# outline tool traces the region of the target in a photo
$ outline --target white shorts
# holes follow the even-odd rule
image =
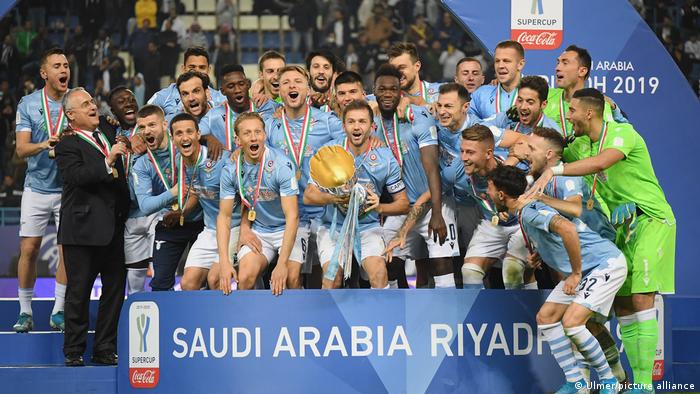
[[[508,254],[523,261],[527,261],[528,254],[522,234],[519,225],[505,226],[495,226],[489,221],[482,219],[473,235],[468,247],[465,258],[474,257],[480,257],[493,258],[501,260]]]
[[[262,246],[262,253],[266,259],[268,264],[279,254],[282,245],[284,230],[272,233],[261,233],[255,230],[252,230],[261,242]],[[297,231],[297,236],[288,261],[296,262],[301,264],[305,261],[308,244],[307,245],[310,230],[309,225],[300,226]],[[239,251],[237,256],[240,263],[243,257],[252,251],[248,246],[244,245]]]
[[[218,262],[219,258],[216,235],[216,230],[205,228],[199,234],[196,240],[190,249],[185,264],[185,268],[194,267],[210,269],[212,264]],[[235,227],[231,229],[231,234],[229,244],[229,257],[233,262],[238,241],[239,227]]]
[[[368,257],[382,256],[385,246],[382,236],[383,231],[381,227],[377,227],[360,232],[361,256],[363,260]],[[321,264],[325,264],[331,260],[337,240],[332,239],[329,229],[320,225],[317,235],[317,242]]]
[[[576,303],[592,311],[598,316],[606,317],[609,316],[613,303],[615,297],[624,282],[627,275],[627,264],[624,255],[620,254],[617,258],[610,258],[604,268],[596,267],[585,277],[581,281],[580,285],[577,287],[575,295],[568,295],[563,292],[564,280],[560,281],[556,287],[552,290],[546,301],[559,304],[567,304]]]
[[[53,214],[57,229],[59,225],[61,201],[61,193],[42,194],[31,190],[30,188],[25,188],[23,192],[21,200],[20,223],[19,237],[43,237],[51,216]]]
[[[155,227],[159,213],[154,213],[149,216],[132,218],[127,219],[125,224],[124,239],[125,264],[131,264],[151,259],[153,254],[153,245],[155,237]]]

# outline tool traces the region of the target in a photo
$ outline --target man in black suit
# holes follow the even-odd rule
[[[71,261],[66,267],[68,279],[65,314],[65,326],[64,351],[66,366],[84,366],[82,355],[85,351],[89,318],[89,302],[94,281],[99,273],[102,281],[102,295],[100,299],[92,359],[93,363],[112,365],[117,364],[116,348],[118,320],[124,297],[126,274],[124,262],[124,228],[129,206],[129,195],[121,158],[127,151],[127,144],[120,142],[115,144],[115,134],[113,128],[107,126],[100,128],[100,119],[97,107],[89,93],[80,87],[66,93],[63,100],[63,108],[72,129],[56,146],[56,158],[60,174],[64,185],[61,199],[60,224],[58,231],[58,243],[63,245],[65,259]]]

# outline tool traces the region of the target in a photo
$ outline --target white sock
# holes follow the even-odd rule
[[[388,283],[389,288],[396,289],[398,289],[398,280],[389,280]]]
[[[537,325],[541,334],[548,343],[552,354],[562,370],[565,374],[565,377],[568,382],[579,382],[583,377],[580,370],[580,366],[574,356],[571,340],[567,337],[561,324],[559,323]]]
[[[386,286],[381,288],[377,287],[371,287],[371,289],[390,289],[390,285],[388,283]]]
[[[435,283],[435,287],[438,288],[454,288],[456,287],[453,273],[449,273],[444,275],[434,276],[433,278]]]
[[[24,313],[32,315],[32,308],[31,304],[34,292],[34,288],[18,288],[18,295],[20,306],[20,313]]]
[[[145,287],[145,283],[147,272],[147,268],[127,268],[127,275],[128,295],[135,294],[133,293],[144,291]]]
[[[535,282],[528,283],[523,285],[522,288],[524,290],[536,290],[538,289],[538,285],[537,281],[533,281]]]
[[[576,359],[579,365],[581,373],[586,381],[590,383],[591,377],[590,379],[591,371],[591,366],[590,364],[575,346],[573,346],[573,352]]]
[[[576,346],[576,347],[595,370],[598,374],[599,379],[613,379],[614,376],[603,351],[598,342],[595,338],[585,326],[579,326],[577,327],[565,328],[566,334]]]
[[[64,311],[65,298],[66,290],[66,285],[55,282],[55,300],[52,312],[52,315],[62,311]]]

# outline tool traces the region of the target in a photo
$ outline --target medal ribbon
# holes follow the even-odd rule
[[[300,171],[302,167],[303,155],[307,144],[308,136],[310,129],[310,120],[311,122],[310,111],[311,107],[307,105],[301,131],[300,140],[298,147],[294,144],[294,140],[288,121],[286,114],[283,111],[283,122],[282,122],[285,133],[285,140],[294,161]]]
[[[177,170],[175,166],[175,147],[171,140],[168,134],[168,143],[169,159],[171,167],[171,180],[166,179],[164,170],[160,166],[156,159],[155,155],[151,150],[147,148],[147,154],[159,177],[166,189],[170,189],[175,182],[175,177],[177,173]]]
[[[403,153],[401,149],[401,143],[398,124],[398,115],[394,112],[392,123],[393,121],[393,133],[394,143],[392,144],[388,136],[388,133],[384,121],[383,117],[380,116],[380,122],[384,139],[391,149],[400,166],[403,167],[404,158]]]
[[[428,103],[428,91],[427,82],[419,80],[419,91],[420,97],[422,97],[425,102]]]
[[[501,88],[501,84],[499,83],[498,82],[497,87],[495,101],[495,105],[496,113],[500,113],[501,112],[506,111],[513,106],[518,92],[518,88],[514,89],[513,93],[512,91],[512,96],[510,104],[505,110],[501,109],[500,94],[503,89]]]
[[[105,158],[109,156],[109,152],[111,149],[111,145],[104,134],[100,130],[99,134],[100,138],[104,145],[101,145],[93,138],[92,133],[80,129],[74,128],[74,129],[76,136],[77,136],[85,141],[105,156]]]
[[[563,130],[565,139],[568,139],[571,132],[569,129],[569,125],[567,123],[565,116],[564,103],[565,105],[564,98],[565,92],[562,92],[559,99],[559,110],[560,122],[562,130]]]
[[[599,145],[597,155],[601,153],[605,140],[607,136],[608,128],[608,123],[604,121],[600,139],[599,141]],[[596,187],[597,185],[598,173],[595,173],[593,181],[591,191],[590,200],[594,199]]]
[[[494,215],[498,215],[498,211],[493,209],[490,204],[487,200],[486,198],[482,198],[477,192],[474,186],[475,182],[472,175],[470,175],[470,185],[472,189],[474,195],[480,202],[486,210],[487,210]]]
[[[242,161],[243,154],[242,149],[237,158],[236,165],[236,172],[238,183],[239,194],[242,202],[245,206],[254,211],[258,200],[262,177],[264,171],[263,167],[266,163],[265,159],[267,151],[268,150],[264,150],[260,161],[258,167],[258,171],[257,182],[253,197],[252,196],[253,200],[252,204],[246,199],[244,189],[241,161]]]
[[[524,242],[526,247],[530,253],[533,253],[534,251],[532,247],[528,237],[524,229],[522,215],[522,208],[518,213],[518,221],[521,232],[523,236]]]
[[[60,107],[58,117],[55,126],[52,124],[49,104],[48,99],[48,95],[44,87],[41,92],[42,99],[41,102],[44,118],[48,133],[49,137],[60,136],[63,130],[63,127],[66,122],[66,118],[62,106]]]
[[[184,211],[186,204],[189,199],[189,193],[191,185],[193,184],[196,177],[199,165],[202,163],[204,156],[202,147],[200,145],[195,164],[190,186],[185,190],[186,178],[186,166],[182,154],[180,157],[178,169],[178,192],[177,194],[178,204],[181,210]]]

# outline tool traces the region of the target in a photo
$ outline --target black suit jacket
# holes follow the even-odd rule
[[[60,215],[60,223],[58,231],[58,243],[64,245],[104,246],[109,244],[113,237],[115,231],[123,231],[129,208],[129,193],[121,160],[116,160],[115,167],[118,173],[118,179],[107,172],[104,155],[85,141],[75,135],[65,135],[56,146],[56,159],[63,184]],[[99,128],[107,137],[112,145],[115,140],[115,130],[102,119]]]

